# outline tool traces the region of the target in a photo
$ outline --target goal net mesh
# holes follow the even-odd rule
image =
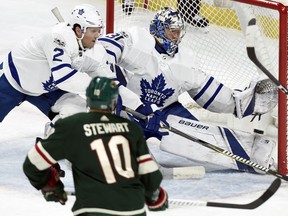
[[[267,69],[278,79],[279,69],[279,22],[280,16],[278,11],[265,6],[265,2],[269,5],[268,1],[263,0],[263,4],[260,6],[253,5],[253,0],[247,0],[248,4],[234,1],[224,0],[164,0],[114,0],[114,32],[130,29],[128,28],[135,26],[149,29],[149,25],[155,14],[159,10],[164,7],[170,7],[179,11],[186,24],[186,33],[180,45],[187,47],[198,56],[199,64],[202,70],[211,75],[228,87],[235,89],[243,89],[248,86],[251,81],[263,73],[258,69],[248,57],[246,47],[246,40],[245,33],[247,17],[247,12],[256,18],[256,22],[259,29],[259,40],[261,44],[260,60]],[[277,138],[278,134],[278,106],[271,113],[265,114],[260,122],[250,123],[251,117],[240,120],[236,120],[232,115],[222,114],[221,115],[212,113],[201,108],[184,93],[179,99],[187,108],[201,120],[206,121],[211,121],[223,124],[229,127],[252,132],[256,129],[261,128],[265,134]]]

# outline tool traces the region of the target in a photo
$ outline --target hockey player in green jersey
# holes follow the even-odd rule
[[[71,162],[76,195],[76,200],[72,210],[74,215],[88,216],[105,215],[146,215],[145,202],[149,210],[155,211],[168,209],[168,197],[166,192],[160,185],[162,177],[157,165],[153,160],[148,150],[142,129],[135,123],[121,117],[112,114],[118,97],[118,88],[113,80],[103,77],[95,77],[91,82],[86,91],[88,109],[88,113],[80,113],[58,120],[48,137],[37,142],[35,146],[29,151],[23,165],[23,169],[31,184],[37,189],[41,191],[47,201],[54,201],[63,204],[67,201],[67,196],[64,190],[64,186],[59,177],[59,172],[52,166],[60,160],[65,159]]]

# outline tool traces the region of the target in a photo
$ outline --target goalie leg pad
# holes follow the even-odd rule
[[[276,148],[276,143],[274,140],[268,139],[265,136],[261,135],[255,134],[254,140],[251,153],[251,161],[255,162],[268,168],[272,167],[270,166],[276,166],[273,168],[277,167],[275,164],[276,162],[274,157],[276,152],[275,150]]]
[[[245,132],[233,130],[226,128],[214,126],[201,122],[175,116],[169,115],[167,120],[171,126],[185,133],[221,148],[226,149],[234,154],[252,161],[258,162],[258,164],[268,168],[270,165],[272,152],[275,150],[275,143],[271,140],[263,136],[256,134],[252,134]],[[199,144],[173,133],[169,133],[169,135],[162,138],[160,146],[161,150],[184,157],[188,159],[216,165],[225,168],[248,171],[255,172],[254,169],[245,165],[217,152],[207,148]],[[262,145],[261,143],[265,142],[269,141],[267,145]]]

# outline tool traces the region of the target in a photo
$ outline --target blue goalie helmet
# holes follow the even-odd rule
[[[185,28],[183,19],[180,16],[177,11],[167,7],[161,9],[161,10],[157,12],[150,24],[150,32],[162,46],[169,56],[174,56],[174,55],[177,50],[178,46],[182,39],[185,34]]]

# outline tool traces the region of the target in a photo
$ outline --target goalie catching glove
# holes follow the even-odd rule
[[[234,95],[236,106],[236,111],[235,113],[236,117],[241,118],[253,114],[264,114],[270,111],[277,105],[278,101],[278,89],[276,85],[269,79],[265,77],[265,78],[261,77],[263,78],[259,78],[255,81],[250,82],[250,87],[241,92],[235,92]]]
[[[168,195],[166,191],[161,187],[160,188],[156,190],[150,198],[146,198],[146,202],[147,206],[150,211],[162,211],[166,210],[169,206],[168,201]]]
[[[50,177],[48,182],[41,190],[42,193],[46,201],[50,201],[59,202],[64,206],[67,200],[67,195],[65,191],[64,190],[64,186],[61,180],[60,181],[60,176],[58,171],[55,167],[51,167],[50,170]]]

